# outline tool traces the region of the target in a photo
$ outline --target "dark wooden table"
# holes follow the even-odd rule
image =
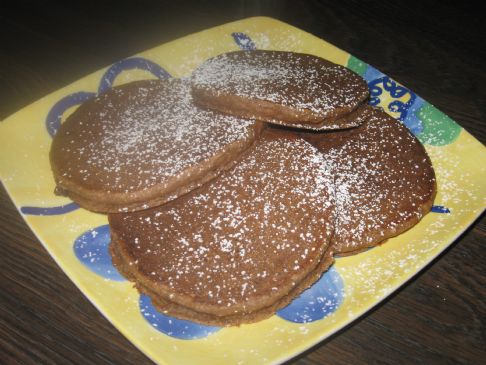
[[[280,19],[323,38],[372,65],[405,85],[449,115],[484,143],[486,139],[486,74],[484,66],[486,59],[486,27],[479,10],[456,1],[456,6],[437,5],[433,2],[389,2],[383,7],[376,3],[340,1],[233,1],[187,3],[183,1],[166,2],[144,1],[125,3],[118,1],[80,1],[71,6],[49,2],[19,1],[0,5],[0,119],[59,88],[117,60],[183,35],[248,16],[267,15]],[[484,364],[486,356],[485,347],[486,289],[484,246],[486,239],[486,221],[483,216],[443,254],[408,284],[373,311],[321,344],[291,362],[297,364]],[[151,364],[149,360],[108,323],[60,270],[27,227],[2,188],[0,192],[0,282],[0,364]]]

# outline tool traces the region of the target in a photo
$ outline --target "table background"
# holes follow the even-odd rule
[[[46,95],[92,72],[125,57],[187,34],[249,16],[266,15],[282,20],[328,41],[370,64],[406,86],[450,116],[482,142],[486,142],[486,71],[486,27],[479,10],[463,2],[454,6],[424,1],[414,3],[408,1],[388,2],[332,1],[132,1],[80,1],[73,4],[21,0],[0,5],[0,119]],[[478,364],[485,360],[486,267],[483,247],[486,240],[486,220],[483,216],[444,253],[409,283],[370,313],[329,339],[293,360],[291,364]],[[60,270],[22,220],[4,190],[0,187],[0,362],[6,364],[148,364],[152,363],[105,320]]]

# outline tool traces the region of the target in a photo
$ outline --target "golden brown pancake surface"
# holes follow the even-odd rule
[[[435,174],[430,160],[423,146],[402,123],[396,120],[380,109],[369,107],[370,117],[364,124],[356,128],[344,131],[323,133],[307,133],[302,135],[319,149],[330,164],[335,177],[337,221],[332,244],[336,253],[347,254],[358,252],[399,234],[415,225],[431,208],[436,192]]]
[[[193,95],[196,102],[203,106],[233,115],[258,119],[272,123],[309,129],[335,129],[355,126],[362,121],[358,118],[350,118],[349,114],[358,108],[369,95],[367,84],[362,78],[350,70],[316,56],[290,52],[256,50],[252,51],[240,51],[223,54],[210,59],[197,68],[192,75]]]
[[[149,80],[134,82],[117,87],[84,103],[62,124],[53,141],[50,153],[50,160],[57,186],[82,206],[92,210],[104,212],[133,211],[161,204],[189,191],[216,176],[220,169],[231,166],[240,153],[251,145],[260,130],[255,121],[219,114],[196,107],[191,100],[189,82],[176,79],[162,80]]]
[[[322,260],[333,232],[334,222],[333,184],[323,157],[313,146],[291,133],[273,131],[264,133],[262,140],[252,147],[238,164],[204,186],[160,207],[133,213],[109,214],[113,245],[116,244],[116,256],[122,256],[116,262],[124,262],[122,270],[141,287],[145,287],[163,300],[212,316],[226,316],[254,312],[272,305],[292,291]]]

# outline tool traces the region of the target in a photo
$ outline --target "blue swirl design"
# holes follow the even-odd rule
[[[82,91],[68,95],[57,102],[49,111],[45,122],[47,130],[51,137],[54,137],[61,124],[62,116],[66,110],[74,106],[79,105],[83,103],[96,95],[95,93]]]
[[[146,70],[158,78],[161,79],[172,77],[165,69],[153,62],[140,57],[133,57],[119,61],[114,64],[105,72],[101,78],[98,89],[98,93],[82,91],[67,95],[54,104],[47,114],[45,121],[46,128],[50,136],[54,137],[61,124],[63,114],[70,108],[83,103],[95,96],[106,91],[111,88],[117,76],[125,70],[136,69]],[[75,210],[80,207],[74,203],[52,207],[21,207],[20,209],[23,214],[30,215],[56,215],[65,214]]]
[[[175,338],[189,340],[207,337],[208,336],[220,330],[222,327],[211,326],[207,326],[185,320],[181,320],[164,314],[156,310],[151,301],[150,297],[141,294],[139,301],[140,311],[142,315],[153,328],[167,335]]]
[[[74,253],[78,260],[83,264],[91,271],[107,279],[117,281],[127,281],[117,270],[112,263],[111,256],[108,249],[110,241],[110,230],[108,225],[104,225],[89,230],[78,237],[75,241],[73,247]]]
[[[256,46],[252,39],[247,35],[245,33],[239,32],[235,32],[231,34],[236,44],[243,50],[255,50]]]
[[[370,99],[369,104],[375,106],[381,104],[381,99],[380,97],[384,91],[388,92],[391,97],[397,99],[407,95],[409,95],[409,100],[405,103],[400,100],[395,100],[386,106],[390,112],[399,112],[399,120],[404,123],[415,136],[419,135],[424,129],[423,123],[417,116],[415,112],[419,110],[426,102],[409,89],[399,85],[393,80],[375,68],[367,64],[366,72],[365,70],[363,77],[367,81],[370,91]]]
[[[286,307],[277,312],[278,316],[288,321],[296,323],[307,323],[323,319],[330,314],[336,311],[343,301],[344,285],[341,277],[333,266],[312,286],[303,292],[299,297],[295,299]]]
[[[36,207],[26,206],[20,208],[21,213],[28,215],[36,215],[40,216],[51,215],[56,215],[65,214],[75,210],[79,208],[79,205],[73,202],[64,205],[51,207]]]
[[[387,91],[392,98],[398,99],[408,94],[410,99],[405,103],[400,100],[395,100],[388,104],[388,110],[395,113],[399,113],[399,120],[404,122],[407,116],[409,110],[416,98],[416,94],[404,87],[399,85],[387,76],[384,76],[367,83],[370,90],[370,99],[369,103],[374,106],[380,104],[381,102],[380,96],[382,95],[383,91]]]
[[[133,69],[138,69],[145,70],[149,72],[158,78],[163,79],[171,77],[171,76],[167,71],[157,64],[153,62],[143,58],[139,57],[134,57],[122,60],[115,63],[105,72],[100,81],[98,89],[98,95],[110,89],[112,86],[117,76],[123,71]]]

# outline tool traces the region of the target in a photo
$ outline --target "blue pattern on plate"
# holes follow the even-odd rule
[[[175,338],[188,340],[202,338],[212,334],[221,329],[221,327],[211,326],[207,326],[196,323],[190,321],[177,319],[164,314],[157,311],[152,304],[150,297],[141,294],[139,302],[141,314],[150,324],[154,328],[167,335]]]
[[[447,214],[445,213],[450,213],[450,209],[444,206],[437,205],[433,205],[431,209],[431,212],[438,213],[442,213]]]
[[[255,50],[256,46],[252,39],[247,35],[245,33],[239,32],[235,32],[231,34],[236,44],[243,50]]]
[[[380,104],[381,100],[380,96],[386,91],[389,95],[389,96],[395,99],[399,99],[408,95],[408,102],[403,102],[402,100],[395,100],[383,107],[392,112],[399,112],[399,117],[398,119],[404,123],[415,136],[421,133],[423,129],[423,122],[417,117],[415,112],[421,108],[425,103],[423,99],[419,97],[409,89],[397,84],[396,82],[378,70],[370,65],[368,65],[363,76],[368,83],[370,91],[370,100],[369,104],[375,106]]]
[[[70,108],[74,106],[79,105],[83,103],[96,95],[95,93],[91,92],[87,92],[81,91],[66,96],[59,100],[50,110],[47,115],[45,123],[47,130],[51,137],[54,137],[61,124],[62,117],[65,111]]]
[[[417,136],[423,131],[424,127],[422,120],[418,118],[417,114],[416,112],[422,108],[425,103],[424,99],[416,95],[416,98],[410,107],[404,120],[403,121],[404,125],[407,126],[410,131],[416,136]]]
[[[158,78],[163,79],[171,77],[171,76],[167,71],[157,64],[153,62],[143,58],[139,57],[134,57],[130,58],[124,59],[115,63],[105,72],[100,81],[98,91],[98,95],[110,89],[112,86],[117,76],[123,71],[133,69],[138,69],[145,70],[149,72]]]
[[[410,90],[400,85],[389,77],[383,74],[371,66],[368,66],[365,76],[370,90],[370,105],[378,105],[382,102],[380,97],[385,90],[394,100],[385,106],[388,110],[395,113],[399,113],[399,120],[403,122],[406,120],[409,111],[417,96]],[[400,100],[404,97],[408,98],[407,101]]]
[[[286,307],[277,312],[278,316],[286,320],[297,323],[306,323],[316,321],[324,318],[337,310],[343,300],[343,282],[341,277],[333,266],[312,286],[306,290]]]
[[[79,208],[79,205],[73,202],[64,205],[51,207],[36,207],[26,206],[20,208],[21,213],[28,215],[36,215],[40,216],[49,215],[56,215],[68,213],[75,210]]]
[[[110,232],[108,224],[88,230],[77,238],[74,243],[73,249],[76,256],[85,266],[93,272],[107,279],[118,281],[127,281],[117,270],[113,265],[108,248],[110,241]]]
[[[365,73],[363,74],[363,78],[369,83],[377,79],[379,79],[385,77],[386,75],[381,72],[377,69],[368,64],[367,63],[367,67]]]

